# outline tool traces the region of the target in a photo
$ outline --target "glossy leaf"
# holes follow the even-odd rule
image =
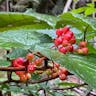
[[[91,87],[96,89],[96,73],[95,75],[96,71],[96,54],[92,55],[89,54],[88,56],[82,56],[78,55],[68,54],[65,55],[57,51],[41,47],[37,46],[35,49],[35,50],[40,52],[45,56],[46,56],[51,59],[59,63],[63,66],[65,67],[71,72],[79,77],[91,86]]]
[[[15,48],[17,49],[13,49],[11,53],[7,54],[7,57],[11,59],[10,60],[20,57],[25,57],[28,52],[28,50],[25,50],[21,48]]]
[[[56,23],[56,22],[58,19],[58,18],[54,16],[46,15],[35,13],[28,13],[30,14],[26,13],[18,13],[14,12],[16,13],[12,12],[7,13],[9,12],[5,13],[7,12],[1,12],[0,15],[0,30],[1,32],[6,30],[15,29],[19,29],[26,28],[24,29],[28,28],[26,29],[32,29],[33,28],[34,29],[39,28],[37,29],[41,29],[45,28],[46,29],[55,27]]]
[[[79,84],[67,82],[61,82],[57,84],[60,86],[64,87],[68,86],[67,87],[77,86]]]
[[[1,33],[0,34],[0,46],[4,48],[12,48],[17,47],[21,48],[19,47],[24,48],[26,47],[27,49],[31,47],[33,45],[43,43],[48,43],[52,42],[51,36],[50,38],[49,35],[41,33],[37,32],[39,31],[33,30],[19,30],[17,31],[9,31]],[[44,31],[46,31],[45,29]]]
[[[83,15],[79,15],[79,14],[73,14],[73,13],[64,13],[64,14],[62,14],[59,16],[61,18],[61,20],[57,22],[57,24],[56,27],[62,27],[66,25],[69,25],[77,28],[82,31],[83,33],[84,31],[87,28],[87,32],[92,32],[93,31],[96,30],[96,28],[92,25],[92,23],[90,22],[90,18],[89,19],[86,19],[86,17],[84,17]],[[88,28],[87,27],[88,27]]]
[[[10,62],[6,60],[0,60],[0,66],[2,66],[6,67],[10,66]]]

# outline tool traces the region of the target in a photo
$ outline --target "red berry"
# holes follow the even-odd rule
[[[33,73],[34,72],[36,67],[35,66],[34,64],[29,64],[27,70],[29,73]]]
[[[15,61],[17,60],[12,60],[12,66],[15,67],[19,67],[20,65]]]
[[[27,81],[27,78],[25,74],[21,75],[20,76],[20,81],[24,82]]]
[[[69,42],[72,44],[75,44],[76,42],[76,41],[74,34]]]
[[[75,34],[71,31],[68,31],[67,34],[70,34],[72,36]]]
[[[28,53],[26,56],[26,57],[28,60],[32,60],[34,57],[35,56],[31,53]]]
[[[56,35],[59,36],[61,36],[63,34],[63,30],[61,29],[57,29],[56,31]]]
[[[60,74],[62,75],[59,75],[60,80],[65,80],[66,79],[66,75],[64,74]]]
[[[65,34],[63,38],[63,40],[67,40],[67,41],[71,40],[72,36],[69,34]]]
[[[24,74],[24,71],[17,71],[15,72],[17,76],[18,74],[19,76]]]
[[[69,41],[71,44],[75,44],[76,43],[76,39],[72,39]]]
[[[18,64],[23,65],[24,61],[24,58],[20,57],[16,59],[15,59]]]
[[[73,52],[74,51],[74,47],[71,45],[70,44],[67,48],[67,49],[69,52]]]
[[[65,26],[63,29],[63,33],[65,34],[71,29],[67,26]]]
[[[85,41],[83,41],[79,43],[79,47],[82,48],[87,46],[87,42]]]
[[[17,58],[12,61],[12,65],[15,67],[22,67],[24,62],[24,58],[20,57],[18,58]]]
[[[24,74],[26,75],[27,79],[30,79],[31,78],[31,74],[29,73]]]
[[[54,67],[59,68],[60,66],[61,65],[55,62],[54,65]]]
[[[86,48],[82,48],[83,54],[86,55],[88,54],[88,48],[84,47]]]
[[[59,50],[59,52],[66,54],[67,50],[65,47],[60,47]]]
[[[63,67],[64,68],[60,68],[60,70],[62,73],[63,74],[67,75],[68,73],[68,71]]]
[[[63,40],[62,45],[63,46],[65,47],[69,45],[69,42],[67,40]]]
[[[54,41],[54,44],[57,46],[61,44],[62,42],[62,38],[60,36],[58,39],[57,37]]]
[[[82,54],[83,54],[83,50],[81,49],[77,49],[77,53]]]
[[[34,61],[35,65],[37,66],[41,66],[43,63],[44,57],[40,58],[39,58]]]

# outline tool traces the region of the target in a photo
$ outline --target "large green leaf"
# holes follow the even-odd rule
[[[89,54],[88,56],[83,56],[71,54],[67,54],[65,55],[57,51],[41,47],[37,46],[36,46],[35,50],[40,52],[44,55],[51,59],[52,59],[57,62],[61,64],[61,65],[65,67],[71,72],[79,77],[91,86],[91,87],[96,89],[96,54],[94,55]]]
[[[50,26],[55,27],[57,22],[59,19],[58,17],[50,15],[42,14],[37,13],[33,12],[27,12],[29,11],[25,12],[29,15],[30,15],[36,18],[36,19],[44,21],[50,25]]]
[[[56,27],[62,27],[66,25],[69,25],[77,28],[83,32],[84,32],[85,29],[87,28],[87,32],[92,32],[93,31],[96,30],[96,27],[93,26],[93,24],[91,23],[90,18],[88,19],[82,15],[79,15],[79,14],[73,14],[73,13],[64,13],[64,14],[62,14],[59,16],[61,18],[61,20],[57,22],[57,24]],[[88,27],[88,28],[87,27]]]
[[[20,47],[25,48],[23,47],[30,48],[30,46],[37,44],[44,43],[48,43],[52,42],[51,36],[50,36],[47,34],[45,34],[38,31],[42,31],[40,30],[25,30],[21,29],[23,30],[13,31],[9,31],[1,33],[0,34],[0,47],[7,48],[16,47]],[[45,31],[46,32],[46,30],[44,30],[41,32]],[[53,31],[51,30],[49,30],[49,31]],[[48,29],[47,31],[48,33]]]
[[[51,28],[55,27],[56,23],[56,21],[59,19],[57,17],[48,15],[41,14],[35,13],[21,13],[11,12],[7,13],[5,12],[1,12],[0,15],[0,30],[1,32],[5,30],[23,28],[31,28],[36,29],[36,28],[40,29],[47,28]]]

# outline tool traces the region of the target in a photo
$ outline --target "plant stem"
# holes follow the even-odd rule
[[[89,26],[90,25],[87,25],[84,31],[84,39],[82,40],[86,41],[86,33]]]

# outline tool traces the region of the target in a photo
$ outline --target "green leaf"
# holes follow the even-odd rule
[[[16,93],[17,93],[21,92],[21,88],[16,86],[10,86],[9,89],[6,90]]]
[[[41,76],[39,74],[35,73],[34,72],[31,76],[32,80],[37,80],[41,79]]]
[[[62,82],[58,83],[59,86],[66,87],[66,86],[69,87],[67,86],[71,87],[79,85],[77,83],[65,82]]]
[[[78,55],[68,54],[65,55],[57,51],[41,47],[37,46],[36,46],[35,50],[42,53],[45,57],[46,56],[51,59],[59,63],[63,66],[65,67],[71,72],[79,77],[91,86],[91,87],[96,89],[96,54],[92,55],[90,54],[87,56],[82,56]]]
[[[25,57],[28,52],[28,50],[26,50],[19,48],[15,48],[17,49],[13,49],[12,52],[7,55],[8,58],[10,58],[10,60],[14,59],[18,57]]]
[[[0,66],[3,67],[1,66],[6,67],[10,66],[10,62],[6,60],[0,60]]]
[[[86,7],[80,7],[80,8],[72,10],[71,12],[75,13],[76,14],[80,13],[85,11]]]
[[[17,30],[13,31],[9,31],[1,33],[0,34],[0,47],[7,48],[5,49],[10,48],[18,47],[21,48],[27,48],[27,49],[31,47],[33,45],[39,44],[42,43],[51,43],[52,41],[51,35],[50,37],[48,34],[44,34],[44,33],[39,32],[40,30],[21,30],[15,31]],[[47,32],[51,31],[49,30],[50,31],[46,30],[48,31],[44,30],[42,31],[41,29],[42,32],[44,31]]]
[[[66,25],[71,25],[69,26],[75,27],[83,32],[85,32],[83,31],[87,28],[85,27],[89,27],[87,29],[87,32],[91,32],[95,30],[96,30],[96,26],[95,28],[90,21],[90,18],[88,19],[82,15],[70,13],[63,13],[65,14],[61,14],[59,17],[62,19],[58,21],[56,26],[57,28],[62,27]]]
[[[37,13],[33,12],[35,13],[31,12],[33,13],[29,12],[31,13],[27,12],[25,12],[29,14],[27,15],[30,15],[36,18],[36,19],[44,21],[49,25],[53,27],[55,27],[56,23],[59,19],[59,18],[51,15],[41,14]]]
[[[1,18],[0,23],[0,29],[1,33],[3,31],[14,29],[23,29],[21,28],[27,29],[25,28],[30,29],[34,28],[33,29],[39,28],[37,29],[41,29],[45,28],[46,29],[55,27],[56,23],[58,19],[58,18],[54,16],[41,14],[37,13],[23,13],[9,12],[5,13],[7,12],[1,12],[0,15],[0,20]]]
[[[86,17],[87,16],[90,15],[96,12],[96,9],[94,8],[87,8],[84,13]]]

